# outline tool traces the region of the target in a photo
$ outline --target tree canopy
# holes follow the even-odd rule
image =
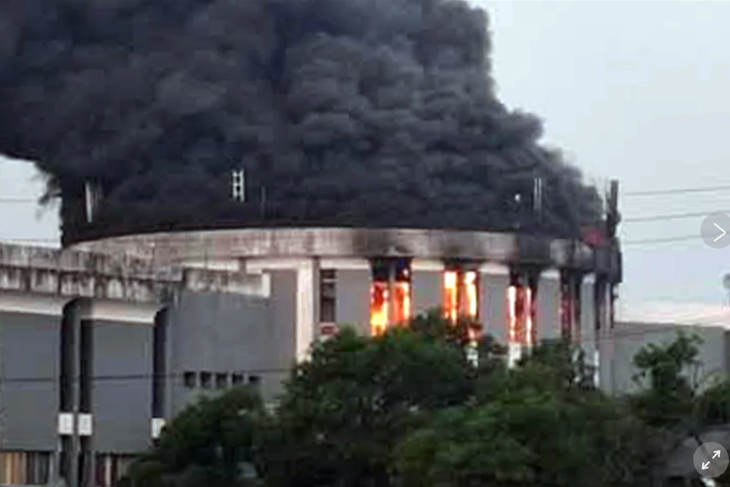
[[[592,371],[577,348],[563,342],[541,343],[513,367],[507,367],[502,348],[486,335],[478,344],[476,365],[467,352],[469,321],[454,325],[433,313],[414,318],[409,328],[397,328],[375,338],[363,337],[348,329],[314,347],[310,359],[294,368],[275,407],[267,410],[250,389],[237,389],[188,407],[166,428],[158,446],[139,459],[130,471],[128,481],[136,487],[238,486],[295,487],[525,487],[660,485],[667,456],[684,438],[712,425],[727,423],[730,413],[730,384],[722,378],[701,391],[689,377],[699,359],[698,338],[680,334],[673,343],[646,346],[634,359],[640,391],[627,397],[611,397],[594,386]]]

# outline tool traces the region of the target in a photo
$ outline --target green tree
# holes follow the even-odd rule
[[[403,329],[396,329],[376,338],[359,337],[352,330],[344,330],[335,338],[315,348],[311,360],[297,367],[288,383],[277,413],[278,424],[268,433],[266,481],[268,485],[292,487],[303,486],[386,486],[390,484],[392,449],[404,434],[422,423],[428,412],[462,404],[473,394],[473,370],[461,348],[432,334],[423,334]]]
[[[705,442],[702,437],[707,430],[730,423],[730,384],[726,375],[717,376],[715,381],[702,391],[698,386],[707,378],[697,377],[700,363],[700,352],[698,347],[703,341],[697,336],[680,332],[673,342],[665,344],[649,344],[635,356],[634,363],[639,370],[635,380],[643,387],[639,392],[630,396],[629,401],[635,412],[648,426],[649,451],[652,455],[651,462],[659,472],[666,466],[674,466],[667,463],[679,446],[691,438],[698,445]],[[702,485],[696,478],[679,479],[677,485],[687,486]],[[717,485],[730,485],[727,479],[716,479]],[[687,474],[694,477],[694,470],[688,467]]]
[[[238,487],[256,485],[256,480],[249,477],[247,470],[257,463],[257,432],[265,420],[265,413],[258,395],[249,387],[238,387],[214,398],[203,398],[180,413],[163,431],[158,446],[146,454],[131,466],[126,484],[135,487],[199,487],[203,486]]]
[[[643,390],[633,396],[631,400],[635,411],[650,426],[669,428],[694,425],[695,421],[694,415],[696,394],[696,377],[693,377],[699,366],[699,345],[703,341],[697,336],[679,332],[675,341],[667,344],[650,344],[643,348],[634,358],[634,364],[639,370],[635,377],[636,382],[645,386]]]
[[[394,458],[399,486],[404,487],[491,486],[495,487],[530,486],[552,487],[580,485],[603,486],[647,485],[649,472],[643,459],[645,452],[641,423],[618,403],[591,386],[588,373],[580,357],[572,347],[559,343],[540,346],[514,369],[500,371],[481,385],[488,384],[489,391],[479,391],[479,402],[437,414],[432,422],[408,435],[396,448]]]

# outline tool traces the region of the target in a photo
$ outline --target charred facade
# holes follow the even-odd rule
[[[297,354],[302,357],[312,340],[331,336],[341,324],[354,325],[364,333],[377,337],[391,327],[402,326],[418,313],[439,307],[450,322],[465,320],[479,325],[471,331],[474,339],[484,333],[492,335],[513,350],[514,357],[546,338],[561,338],[595,349],[602,330],[611,329],[613,318],[610,312],[614,288],[620,281],[620,252],[617,245],[592,246],[580,241],[543,238],[518,234],[435,230],[310,228],[306,229],[240,230],[142,235],[114,238],[79,244],[79,248],[100,252],[118,252],[152,256],[162,265],[222,265],[245,272],[291,272],[297,283]]]

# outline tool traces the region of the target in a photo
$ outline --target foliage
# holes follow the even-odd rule
[[[704,425],[709,425],[730,424],[730,382],[727,378],[723,378],[706,389],[703,394],[697,398],[695,406],[695,415],[698,421]]]
[[[438,414],[433,422],[410,434],[400,443],[396,451],[395,461],[400,487],[449,486],[570,486],[574,485],[615,486],[639,485],[646,482],[649,473],[642,460],[645,451],[641,424],[615,401],[589,386],[588,374],[584,373],[581,359],[572,348],[563,344],[549,344],[537,348],[531,357],[520,362],[517,368],[499,373],[499,379],[492,379],[488,393],[481,393],[479,404],[454,409]]]
[[[722,379],[700,394],[686,374],[699,364],[698,338],[682,334],[671,344],[645,346],[635,357],[641,391],[626,398],[609,397],[594,387],[592,370],[580,349],[564,342],[542,343],[510,369],[506,365],[504,349],[487,336],[479,342],[477,367],[465,351],[474,324],[464,320],[452,325],[436,311],[414,318],[409,329],[399,328],[375,338],[360,337],[350,328],[315,347],[309,360],[294,368],[274,414],[265,414],[259,399],[248,389],[237,389],[215,399],[208,399],[186,409],[165,431],[159,445],[134,465],[129,475],[135,487],[239,486],[296,487],[557,487],[580,485],[599,487],[650,485],[676,444],[703,427],[727,423],[730,418],[730,382]],[[242,465],[255,466],[256,479],[242,475]]]
[[[349,486],[389,485],[391,451],[398,439],[427,418],[426,412],[461,404],[472,395],[473,383],[471,369],[462,350],[449,343],[403,329],[396,329],[374,339],[360,337],[350,330],[345,330],[335,338],[317,347],[310,361],[300,365],[292,376],[278,410],[278,425],[271,430],[267,447],[267,484],[274,486]]]
[[[686,372],[695,370],[699,364],[698,358],[699,352],[698,346],[703,341],[697,336],[679,332],[676,340],[668,344],[650,344],[643,348],[634,358],[634,364],[640,371],[634,378],[638,383],[648,378],[648,387],[631,399],[636,413],[649,425],[660,427],[673,427],[693,421],[695,395],[695,384],[686,376]]]
[[[213,399],[203,398],[196,404],[188,407],[164,429],[157,447],[137,461],[130,469],[128,482],[135,487],[195,487],[209,485],[224,487],[241,487],[255,485],[254,480],[244,478],[243,465],[256,463],[257,429],[264,420],[264,412],[260,399],[249,387],[239,387]]]

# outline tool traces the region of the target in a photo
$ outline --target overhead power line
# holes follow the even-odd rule
[[[695,234],[689,235],[670,237],[662,238],[647,239],[637,240],[630,240],[622,242],[625,245],[629,245],[661,243],[676,242],[681,241],[685,241],[693,239],[699,239],[701,238],[699,234]]]
[[[15,204],[20,204],[37,203],[38,201],[36,200],[24,198],[0,198],[0,203]]]
[[[631,223],[646,222],[668,220],[688,218],[699,217],[705,217],[718,212],[716,211],[704,212],[692,212],[672,214],[649,216],[645,216],[633,218],[627,218],[622,221],[622,223]],[[730,213],[730,210],[722,210],[721,213]]]
[[[646,196],[665,195],[708,192],[730,191],[730,185],[723,185],[721,186],[700,187],[688,188],[680,188],[659,190],[628,192],[624,192],[622,196]]]

